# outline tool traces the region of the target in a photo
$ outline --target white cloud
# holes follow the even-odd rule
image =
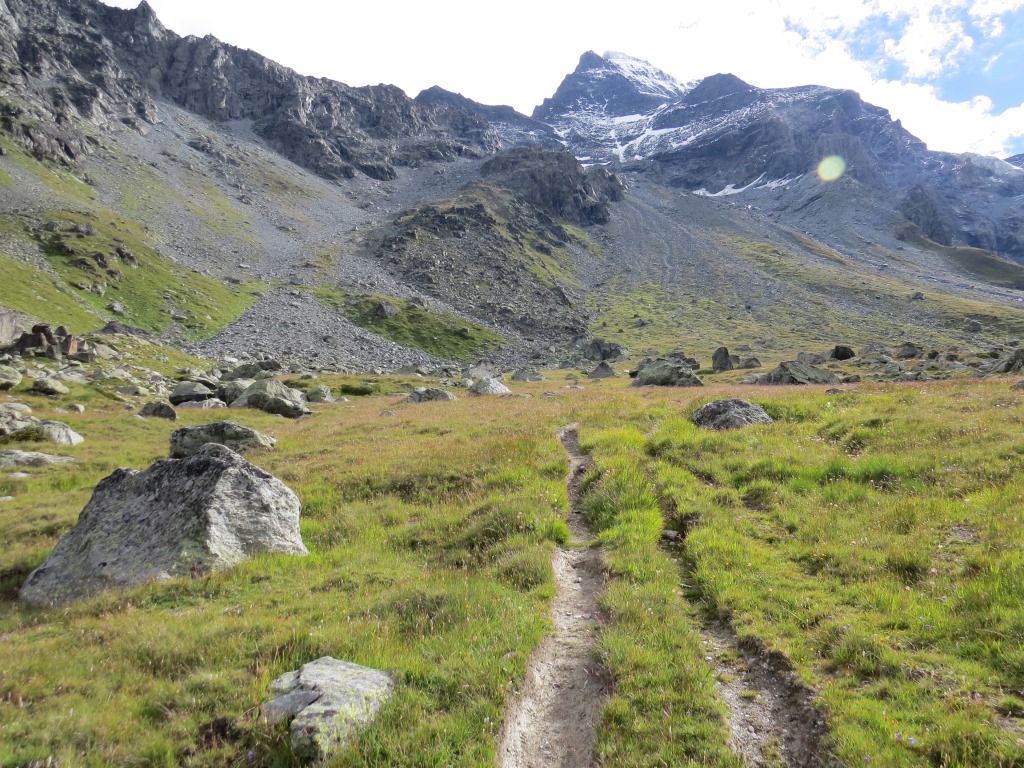
[[[885,51],[890,57],[907,67],[907,75],[912,78],[926,78],[935,77],[955,67],[960,56],[970,51],[974,42],[960,22],[950,20],[940,13],[931,13],[926,16],[918,15],[912,17],[898,40],[890,38],[885,41]]]

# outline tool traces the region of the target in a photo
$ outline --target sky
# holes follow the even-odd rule
[[[678,0],[674,2],[549,0],[518,0],[500,4],[471,0],[288,0],[148,0],[166,27],[180,34],[213,35],[230,44],[254,50],[305,75],[328,77],[354,86],[391,82],[412,96],[435,84],[486,104],[507,104],[526,114],[552,93],[585,51],[619,51],[645,60],[684,82],[725,71],[763,88],[815,84],[858,91],[865,100],[884,108],[935,151],[974,152],[1002,157],[1024,152],[1024,0],[838,0],[798,2],[791,0]],[[139,0],[102,0],[109,5],[135,8]]]

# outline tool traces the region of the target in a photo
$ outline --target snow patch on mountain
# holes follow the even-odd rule
[[[610,51],[605,53],[603,58],[610,64],[609,71],[615,74],[620,74],[626,77],[633,85],[637,92],[645,95],[658,96],[668,100],[684,95],[693,88],[693,84],[685,85],[661,70],[644,61],[619,52]]]

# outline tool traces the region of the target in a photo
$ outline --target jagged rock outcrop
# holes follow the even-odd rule
[[[73,163],[93,147],[85,132],[75,129],[75,122],[102,126],[118,121],[142,129],[159,118],[154,95],[169,100],[190,111],[216,121],[252,120],[254,130],[286,157],[328,179],[350,178],[359,172],[376,179],[394,179],[396,166],[490,154],[499,148],[501,140],[485,119],[467,109],[444,103],[415,102],[394,86],[384,85],[355,88],[326,79],[304,77],[253,52],[222,43],[214,37],[181,37],[163,27],[146,1],[133,10],[111,8],[93,0],[7,0],[0,8],[0,55],[6,62],[0,81],[27,97],[24,106],[6,106],[0,117],[0,128],[32,148],[38,156]]]
[[[604,224],[609,218],[609,203],[621,199],[624,189],[622,182],[603,168],[595,168],[585,171],[575,157],[566,151],[524,147],[512,149],[485,162],[481,168],[481,175],[509,190],[548,213],[576,224]]]
[[[550,149],[561,149],[562,145],[557,135],[549,125],[522,114],[507,106],[492,106],[479,103],[459,94],[448,91],[438,86],[434,86],[421,92],[415,99],[417,103],[432,106],[446,106],[472,112],[488,122],[500,136],[505,146],[535,145]]]
[[[194,575],[228,568],[258,552],[307,555],[299,533],[300,500],[279,480],[256,467],[224,446],[209,444],[189,458],[161,460],[145,470],[119,469],[99,483],[73,529],[62,537],[44,564],[32,572],[18,594],[22,601],[37,606],[66,603],[107,589],[131,587],[151,580]]]

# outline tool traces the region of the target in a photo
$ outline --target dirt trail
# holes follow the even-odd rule
[[[568,487],[571,507],[568,522],[574,540],[567,548],[556,550],[553,560],[557,593],[552,605],[553,633],[546,638],[530,658],[522,692],[509,706],[499,746],[499,768],[591,768],[600,710],[609,691],[607,676],[595,659],[594,650],[599,630],[598,601],[605,585],[600,550],[587,548],[592,535],[580,512],[580,484],[591,460],[579,450],[576,424],[564,428],[558,436],[570,456]]]
[[[725,624],[711,624],[700,631],[707,651],[705,657],[715,671],[719,693],[729,709],[730,748],[751,768],[808,768],[821,765],[819,745],[825,730],[822,714],[812,705],[810,692],[795,680],[785,659],[740,649],[732,629]]]

